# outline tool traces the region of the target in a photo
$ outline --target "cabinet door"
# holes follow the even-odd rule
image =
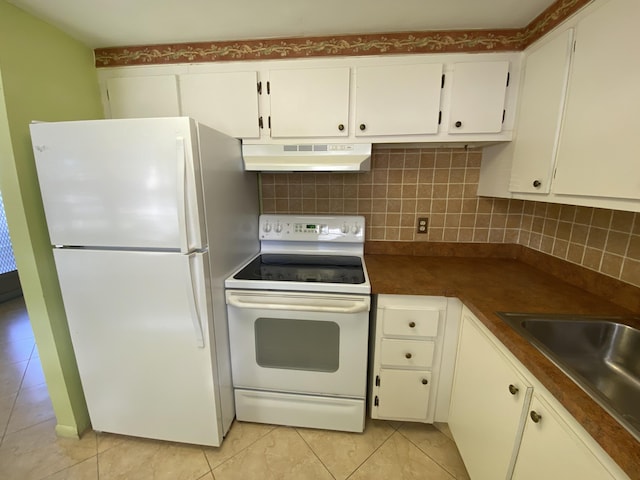
[[[569,29],[527,56],[524,77],[523,87],[520,94],[519,119],[517,129],[509,190],[514,192],[549,193],[564,102],[570,57],[573,41],[573,30]]]
[[[584,480],[609,480],[614,478],[596,458],[571,428],[553,408],[535,393],[531,403],[530,411],[538,415],[537,422],[532,421],[531,414],[527,420],[513,475],[513,480],[566,479],[572,478]]]
[[[452,87],[449,130],[449,134],[497,133],[502,130],[503,117],[509,67],[509,61],[495,62],[456,63],[453,67],[453,83]]]
[[[377,418],[412,420],[424,420],[427,414],[431,381],[431,372],[422,371],[381,369],[379,376],[378,401],[377,412]]]
[[[476,480],[491,480],[507,478],[512,468],[515,449],[522,431],[525,415],[530,399],[532,388],[473,322],[471,314],[464,308],[459,342],[450,410],[449,425],[470,477]]]
[[[423,64],[421,65],[402,65],[359,67],[356,71],[356,136],[387,135],[437,134],[440,108],[442,64]]]
[[[110,112],[111,118],[171,117],[180,115],[180,109],[178,99],[177,81],[175,75],[161,75],[157,76],[124,77],[111,78],[106,81]]]
[[[271,136],[275,138],[284,137],[340,137],[348,135],[349,93],[350,70],[347,66],[338,68],[275,70],[269,71],[270,81],[270,114]]]
[[[568,91],[566,110],[559,146],[554,192],[564,194],[640,199],[640,163],[637,159],[637,153],[640,149],[640,119],[637,108],[640,103],[640,58],[636,48],[640,41],[640,31],[637,26],[640,15],[640,3],[636,0],[612,0],[605,3],[577,24],[575,51]]]
[[[257,72],[252,70],[247,72],[232,72],[182,75],[179,77],[182,114],[191,117],[204,124],[236,138],[259,138],[260,132],[258,122],[259,115],[258,109]]]

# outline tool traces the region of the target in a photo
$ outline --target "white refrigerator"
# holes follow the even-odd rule
[[[243,171],[240,142],[185,117],[33,123],[31,133],[38,177],[59,280],[74,349],[93,430],[195,444],[219,446],[235,417],[223,280],[258,251],[258,192],[256,175]]]

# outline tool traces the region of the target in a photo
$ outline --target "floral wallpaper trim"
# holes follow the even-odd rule
[[[594,0],[558,0],[523,29],[437,31],[352,35],[329,37],[294,38],[214,42],[99,48],[94,51],[96,67],[228,61],[315,57],[320,56],[351,56],[391,54],[513,51],[522,50],[584,6]]]

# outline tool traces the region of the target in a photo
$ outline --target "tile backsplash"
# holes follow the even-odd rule
[[[433,241],[456,242],[519,243],[640,287],[640,214],[627,212],[477,196],[482,149],[389,148],[377,145],[373,149],[371,172],[361,173],[297,173],[261,174],[261,199],[263,213],[356,214],[366,216],[366,239],[380,241]],[[418,218],[428,217],[428,231],[424,234],[417,233]]]

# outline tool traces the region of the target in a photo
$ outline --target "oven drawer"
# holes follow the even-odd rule
[[[386,307],[384,311],[382,323],[383,329],[383,335],[388,336],[432,337],[437,337],[440,311],[428,309],[418,309],[392,308]]]
[[[433,355],[435,348],[435,342],[426,341],[391,339],[383,338],[380,344],[380,359],[381,365],[388,366],[426,368],[431,368],[433,361]]]

